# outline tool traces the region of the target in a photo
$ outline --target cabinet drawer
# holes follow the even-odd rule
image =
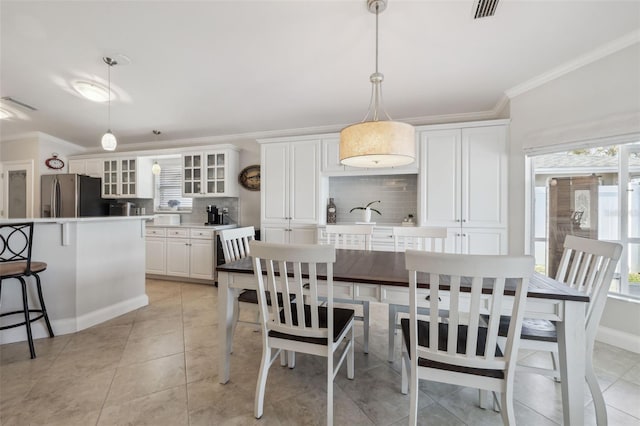
[[[164,236],[168,235],[166,233],[167,229],[165,228],[146,227],[146,236],[166,237]]]
[[[172,238],[188,238],[189,236],[189,229],[174,228],[171,228],[167,229],[167,237]]]
[[[190,229],[190,236],[191,238],[204,239],[213,239],[214,234],[214,230],[212,229],[203,229],[194,228]]]

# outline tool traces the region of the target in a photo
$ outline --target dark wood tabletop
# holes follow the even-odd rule
[[[408,287],[409,278],[405,265],[405,254],[401,252],[369,251],[337,249],[333,277],[334,281],[354,282],[393,286]],[[589,302],[589,297],[553,279],[535,272],[529,284],[528,298],[538,298]],[[251,274],[253,271],[251,258],[246,258],[238,261],[220,265],[216,269],[220,272],[227,272]],[[419,287],[429,288],[428,277],[424,274],[418,274]],[[504,293],[514,295],[515,284],[508,281]],[[319,278],[324,278],[323,273],[319,265],[318,270]],[[490,291],[491,283],[487,282],[487,292]],[[443,291],[448,289],[444,284]]]

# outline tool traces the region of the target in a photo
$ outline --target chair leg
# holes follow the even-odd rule
[[[507,386],[501,394],[501,407],[500,411],[504,425],[516,425],[514,410],[513,401],[513,386]]]
[[[363,304],[363,311],[364,345],[364,353],[367,354],[369,353],[369,334],[370,312],[370,303],[366,300]]]
[[[46,309],[44,299],[42,294],[41,283],[39,275],[34,273],[33,275],[36,279],[37,291],[41,309],[43,314],[48,332],[51,339],[54,335]]]
[[[21,283],[23,304],[26,332],[27,330],[27,337],[30,351],[31,359],[37,358],[36,357],[32,335],[30,318],[28,302],[26,284],[25,280],[21,277],[18,277],[18,279]]]
[[[334,368],[333,363],[334,361],[332,347],[332,343],[328,342],[327,348],[328,352],[327,357],[327,397],[327,418],[326,422],[327,426],[333,426],[333,386]]]
[[[554,381],[558,383],[561,381],[560,374],[560,370],[559,366],[560,366],[558,353],[557,351],[553,351],[551,352],[552,364],[554,373],[553,377]]]
[[[234,302],[232,320],[232,324],[231,337],[235,336],[235,332],[237,327],[237,325],[239,318],[239,314],[240,306],[239,301],[236,294],[234,297]],[[230,353],[233,353],[233,341],[234,339],[232,337],[231,342],[230,349]]]
[[[354,349],[355,344],[354,337],[354,331],[352,325],[349,335],[349,344],[350,346],[348,350],[347,357],[347,378],[353,380],[354,378]]]
[[[409,392],[409,385],[410,369],[409,358],[407,353],[403,351],[401,355],[401,361],[402,365],[401,370],[402,377],[401,382],[401,393],[405,395]]]
[[[259,374],[256,386],[255,400],[254,405],[254,414],[255,418],[260,419],[263,414],[265,392],[268,373],[271,363],[271,349],[266,343],[263,347],[262,357],[261,361]],[[285,351],[281,351],[282,354]]]
[[[414,360],[410,360],[411,365],[410,368],[410,409],[409,418],[410,418],[409,425],[417,425],[418,397],[418,383],[417,362],[414,362]]]
[[[388,308],[388,362],[393,362],[394,358],[395,346],[396,322],[397,318],[397,310],[395,305],[389,303]]]
[[[585,377],[594,402],[596,417],[596,424],[599,426],[606,426],[608,423],[606,406],[597,378],[593,369],[593,352],[592,350],[586,355]]]

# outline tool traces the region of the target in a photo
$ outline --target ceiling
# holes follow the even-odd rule
[[[4,101],[0,107],[11,110],[15,117],[0,121],[0,139],[14,138],[29,131],[40,131],[95,150],[107,126],[107,104],[84,100],[69,86],[72,81],[82,79],[107,84],[107,67],[101,57],[128,57],[131,62],[111,69],[111,86],[116,96],[111,105],[111,129],[118,138],[119,149],[149,147],[158,142],[207,138],[218,141],[286,134],[336,131],[347,124],[364,119],[370,98],[369,76],[375,69],[375,16],[367,11],[365,0],[213,1],[0,1],[0,96],[13,98],[37,108],[34,112]],[[379,69],[385,76],[383,87],[385,108],[393,118],[419,124],[495,117],[505,104],[505,94],[548,72],[631,35],[637,42],[640,25],[640,1],[532,1],[500,0],[495,17],[472,20],[473,1],[391,1],[380,17]],[[163,131],[159,137],[152,134],[154,128]]]

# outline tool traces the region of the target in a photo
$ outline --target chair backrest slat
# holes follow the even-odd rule
[[[495,369],[513,369],[516,363],[509,361],[511,354],[517,353],[524,306],[529,280],[534,270],[534,258],[530,256],[489,256],[448,254],[409,250],[405,254],[410,284],[410,326],[411,356],[464,367]],[[417,273],[426,273],[429,279],[430,317],[428,346],[414,345],[417,340]],[[511,326],[507,339],[505,353],[501,356],[496,354],[500,316],[511,306]],[[504,296],[507,279],[512,289],[515,285],[515,296],[506,304]],[[448,309],[449,315],[446,324],[439,325],[438,313]],[[448,285],[449,297],[438,298],[438,290]],[[479,343],[481,335],[485,341],[484,351]],[[464,344],[465,351],[458,350],[458,344]],[[447,342],[446,350],[441,347],[443,339]],[[439,335],[446,328],[447,336]],[[488,315],[486,325],[481,319]],[[464,328],[466,336],[460,333]]]
[[[335,260],[335,247],[328,245],[286,245],[251,241],[250,246],[254,272],[258,285],[259,302],[263,329],[263,336],[267,336],[270,330],[306,337],[328,338],[328,330],[333,330],[333,299],[332,295],[333,275],[333,264]],[[327,292],[327,327],[320,327],[318,311],[323,301],[318,296],[318,286],[326,280]],[[269,291],[272,304],[268,307],[265,291]],[[263,275],[265,263],[267,274]],[[292,320],[297,317],[297,324]],[[282,297],[276,297],[279,293]]]
[[[254,240],[255,230],[253,226],[229,229],[222,230],[218,232],[221,242],[225,263],[232,262],[246,257],[250,255],[249,242]]]
[[[405,251],[409,249],[418,250],[422,250],[434,252],[445,252],[445,242],[447,235],[447,227],[401,227],[393,227],[392,234],[394,241],[394,251]]]
[[[363,225],[327,225],[325,231],[327,238],[327,244],[333,244],[336,248],[347,249],[371,250],[372,246],[371,239],[373,232],[374,225]]]
[[[622,252],[621,244],[579,237],[571,235],[567,235],[564,242],[564,250],[555,279],[564,283],[568,286],[584,293],[591,297],[586,312],[586,324],[587,336],[590,338],[594,337],[606,302],[606,297],[616,268]]]

